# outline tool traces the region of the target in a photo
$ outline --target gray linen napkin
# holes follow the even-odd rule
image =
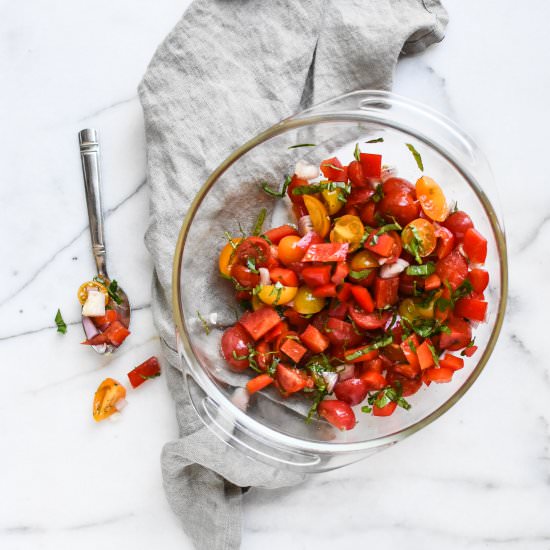
[[[180,438],[165,445],[162,455],[162,470],[168,500],[199,550],[238,549],[241,537],[241,501],[244,487],[276,488],[295,484],[303,479],[299,475],[258,464],[224,444],[205,428],[190,404],[177,357],[171,306],[171,268],[176,239],[190,201],[215,166],[241,143],[280,120],[314,103],[357,89],[390,89],[395,65],[400,54],[415,53],[442,39],[448,16],[438,0],[248,0],[195,0],[156,52],[138,90],[145,115],[147,148],[147,176],[151,191],[151,217],[145,240],[154,261],[153,312],[168,364],[165,372],[176,406]]]

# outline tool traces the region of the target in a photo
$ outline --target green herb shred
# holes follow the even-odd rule
[[[375,190],[375,192],[371,197],[374,202],[377,203],[383,199],[384,197],[383,189],[382,188],[382,184],[378,184]]]
[[[329,163],[325,163],[320,166],[324,167],[328,167],[339,171],[344,171],[343,167],[339,167],[334,165],[334,164]]]
[[[267,210],[266,208],[262,208],[259,213],[256,221],[253,227],[252,231],[252,235],[257,236],[259,236],[262,232],[263,225],[267,214]]]
[[[370,144],[375,143],[379,143],[384,142],[384,138],[380,137],[379,138],[375,138],[364,142]]]
[[[206,334],[207,335],[211,334],[210,333],[210,329],[208,324],[206,320],[201,314],[199,310],[197,310],[197,316],[201,323]]]
[[[64,334],[66,334],[67,330],[67,326],[63,319],[63,318],[59,308],[55,316],[55,321],[57,328],[57,332]]]
[[[291,177],[287,175],[285,178],[281,191],[275,191],[269,187],[268,182],[262,182],[261,186],[264,192],[273,197],[279,198],[283,198],[291,181]]]
[[[296,144],[288,147],[288,149],[292,149],[304,147],[315,147],[316,145],[317,144],[309,143],[304,143],[300,144]]]
[[[412,144],[408,143],[407,142],[406,147],[409,149],[413,156],[417,164],[418,168],[422,171],[424,171],[424,168],[422,159],[420,154],[419,153]]]
[[[406,274],[414,276],[428,276],[434,273],[436,269],[435,265],[432,261],[422,265],[411,265],[406,268]]]
[[[349,274],[353,279],[360,280],[367,278],[372,272],[372,269],[363,269],[365,270],[355,271],[351,270]]]
[[[356,143],[354,151],[354,156],[355,160],[359,162],[360,160],[360,152],[361,154],[358,143]]]

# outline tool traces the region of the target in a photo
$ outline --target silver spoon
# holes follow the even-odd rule
[[[104,241],[103,217],[100,182],[99,146],[96,129],[84,129],[78,133],[85,191],[93,256],[97,267],[97,277],[103,280],[108,288],[111,283],[106,266],[106,253]],[[120,298],[120,304],[116,304],[112,299],[111,303],[117,312],[120,322],[128,329],[130,322],[130,304],[126,294],[119,285],[116,295]],[[92,346],[95,351],[101,354],[115,351],[117,348],[109,344]],[[82,316],[83,328],[87,338],[90,338],[89,334],[94,328],[89,318]]]

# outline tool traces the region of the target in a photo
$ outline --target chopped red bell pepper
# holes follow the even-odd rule
[[[299,235],[298,231],[293,227],[289,225],[284,225],[279,227],[273,228],[265,232],[263,235],[268,238],[271,243],[277,245],[284,237],[294,235]]]
[[[343,283],[345,279],[348,275],[350,271],[349,265],[345,262],[337,262],[335,270],[331,278],[331,282],[337,285],[339,285]]]
[[[252,394],[263,389],[273,383],[274,379],[270,376],[266,374],[260,374],[247,382],[246,387],[249,393]]]
[[[300,361],[307,351],[307,349],[296,341],[292,339],[288,338],[284,342],[280,349],[283,352],[289,357],[296,363]]]
[[[454,372],[451,368],[443,367],[436,368],[436,367],[426,369],[423,373],[423,378],[426,383],[432,382],[441,383],[446,383],[451,381]]]
[[[282,363],[278,363],[276,371],[276,379],[281,389],[287,394],[298,392],[308,385],[308,378],[304,373],[295,368],[292,368]]]
[[[477,293],[483,293],[487,287],[489,282],[489,274],[487,271],[477,268],[473,268],[468,274],[467,278],[470,282],[474,291]]]
[[[376,309],[382,309],[388,306],[394,305],[398,300],[399,277],[395,277],[384,279],[377,277],[374,284],[375,303]]]
[[[114,321],[108,326],[106,330],[90,339],[83,342],[82,343],[86,345],[99,345],[107,343],[116,347],[120,346],[130,333],[130,331],[119,321]]]
[[[373,232],[367,239],[363,247],[371,251],[384,257],[389,257],[392,253],[395,243],[394,239],[388,234],[384,233],[381,235],[377,235]]]
[[[111,323],[118,320],[118,315],[116,309],[109,309],[105,311],[105,315],[101,316],[91,317],[91,318],[94,323],[96,327],[102,327]]]
[[[288,325],[285,321],[281,321],[265,334],[263,340],[268,343],[273,341],[277,338],[282,334],[288,332]]]
[[[461,358],[448,353],[446,353],[444,357],[440,358],[439,363],[441,367],[449,368],[455,371],[463,368],[464,364],[464,360]]]
[[[321,162],[320,168],[324,176],[329,180],[335,182],[348,182],[347,167],[342,166],[342,165],[338,158],[332,157]]]
[[[301,341],[314,353],[321,353],[327,349],[330,343],[328,338],[319,331],[314,325],[309,324],[306,329],[300,336]]]
[[[395,410],[397,406],[396,402],[391,401],[382,407],[379,407],[375,405],[373,405],[373,415],[376,416],[390,416]]]
[[[366,345],[358,348],[350,349],[345,352],[344,357],[347,362],[354,363],[371,360],[377,357],[379,353],[377,349],[371,350],[370,346]]]
[[[317,234],[313,231],[310,231],[299,240],[296,244],[297,247],[306,252],[309,247],[313,244],[320,244],[324,243],[324,239]]]
[[[377,154],[361,153],[360,156],[360,160],[363,170],[363,175],[366,177],[376,178],[380,178],[381,176],[382,156]]]
[[[373,369],[368,369],[360,375],[360,379],[367,383],[369,391],[376,390],[380,390],[384,388],[387,384],[386,378],[379,372]]]
[[[487,254],[487,241],[475,228],[468,228],[464,236],[463,249],[472,264],[482,264],[485,262]]]
[[[361,286],[356,285],[352,285],[351,292],[355,300],[363,310],[367,313],[372,313],[375,309],[373,300],[368,290]]]
[[[324,298],[335,297],[337,296],[336,285],[332,283],[324,285],[312,289],[313,296],[320,298]]]
[[[427,339],[417,347],[417,356],[420,368],[424,370],[434,366],[435,362],[432,352],[430,349],[431,342]]]
[[[440,287],[441,285],[441,280],[439,276],[435,273],[432,274],[425,278],[424,283],[424,290],[428,291],[436,289]]]
[[[326,285],[330,283],[331,275],[331,265],[322,265],[320,266],[308,266],[303,268],[302,273],[302,277],[306,285],[312,289],[317,288],[315,287]]]
[[[418,338],[416,334],[412,334],[402,342],[400,346],[407,361],[414,367],[419,367],[419,361],[417,356],[416,351],[419,345]]]
[[[160,366],[157,357],[152,356],[127,374],[130,382],[133,388],[136,388],[149,379],[157,377],[161,375]]]
[[[455,305],[454,312],[455,316],[463,317],[475,321],[479,321],[481,322],[485,320],[488,304],[486,301],[473,298],[462,298],[457,301]]]
[[[345,261],[348,252],[349,244],[347,243],[322,243],[318,244],[314,244],[310,245],[302,259],[303,262],[338,262]]]
[[[254,340],[258,340],[278,324],[281,320],[274,308],[268,306],[264,306],[257,310],[252,312],[248,311],[244,313],[239,322]]]
[[[342,286],[337,292],[337,297],[340,302],[347,302],[351,296],[351,289],[352,285],[349,283],[345,282]]]
[[[475,346],[470,346],[465,348],[461,353],[461,355],[463,355],[469,357],[473,356],[476,351],[477,351],[478,347],[474,345]]]

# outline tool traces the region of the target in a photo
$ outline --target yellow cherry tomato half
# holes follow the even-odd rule
[[[104,295],[105,299],[105,304],[108,304],[109,300],[109,295],[106,286],[96,281],[87,281],[80,286],[77,294],[79,302],[83,306],[88,297],[88,291],[92,289],[100,292]]]
[[[291,263],[300,261],[304,255],[305,251],[297,246],[297,243],[300,241],[301,237],[294,235],[284,237],[279,243],[277,248],[278,254],[278,259],[286,265]]]
[[[340,211],[344,204],[345,203],[338,199],[342,192],[340,189],[336,189],[332,190],[322,190],[321,194],[325,203],[329,215],[333,215]]]
[[[373,253],[368,250],[362,250],[353,255],[351,259],[351,269],[354,271],[360,271],[366,269],[376,268],[380,266],[376,257]]]
[[[307,286],[301,286],[298,290],[294,300],[294,310],[301,314],[307,315],[317,313],[323,309],[326,302],[324,298],[315,297]]]
[[[289,287],[281,285],[264,285],[257,294],[257,296],[264,304],[273,305],[283,305],[293,300],[297,293],[298,289],[297,287]]]
[[[422,176],[416,183],[416,195],[425,214],[432,220],[440,222],[444,221],[448,216],[449,210],[445,196],[440,186],[431,178],[427,176]]]
[[[231,267],[235,260],[236,259],[235,248],[242,240],[241,238],[235,238],[230,241],[225,245],[220,254],[219,259],[219,270],[221,275],[226,278],[231,278]]]
[[[344,215],[336,220],[333,228],[330,234],[330,241],[336,243],[349,243],[349,250],[352,251],[360,247],[360,242],[363,237],[364,232],[364,228],[363,224],[358,216],[350,215]]]
[[[434,308],[437,300],[443,292],[439,291],[432,298],[429,303],[425,304],[422,303],[421,299],[417,298],[407,298],[403,300],[399,306],[399,315],[411,322],[415,320],[423,318],[426,319],[432,319],[434,316]]]
[[[432,223],[422,218],[417,218],[408,224],[403,230],[401,236],[402,242],[405,248],[414,255],[417,249],[419,257],[424,257],[430,255],[435,249],[437,241],[435,232],[435,228]]]
[[[326,208],[320,200],[310,195],[304,195],[303,198],[305,206],[311,219],[314,231],[323,238],[327,236],[330,230],[330,219]]]
[[[125,388],[118,382],[112,378],[108,378],[103,381],[95,392],[93,404],[93,419],[98,422],[107,418],[118,411],[116,405],[120,400],[125,398],[126,394]]]

